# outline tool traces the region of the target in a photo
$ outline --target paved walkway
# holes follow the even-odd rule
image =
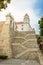
[[[1,62],[0,61],[0,65],[41,65],[35,60],[26,60],[28,61],[17,59],[8,59],[10,60],[5,60]]]
[[[39,56],[40,64],[43,65],[43,53],[42,55],[41,50],[38,54]]]

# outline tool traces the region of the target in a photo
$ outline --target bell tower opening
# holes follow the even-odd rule
[[[29,20],[29,15],[26,13],[24,16],[24,17],[23,21],[27,23],[29,23],[30,19]]]

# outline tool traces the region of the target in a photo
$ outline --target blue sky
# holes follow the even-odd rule
[[[43,15],[43,0],[36,0],[38,1],[34,4],[33,9],[38,10],[39,8],[39,13],[36,15],[41,16]]]
[[[30,18],[30,23],[33,29],[34,27],[37,34],[39,33],[39,32],[38,20],[39,20],[42,15],[43,17],[43,0],[11,0],[11,2],[8,6],[6,10],[2,10],[2,12],[0,12],[0,20],[5,20],[5,18],[6,20],[5,15],[10,12],[16,21],[23,21],[23,16],[26,14],[24,13],[28,13],[28,14]]]

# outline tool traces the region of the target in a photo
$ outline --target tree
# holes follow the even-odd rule
[[[43,36],[43,17],[41,17],[41,19],[37,22],[39,23],[40,35]]]
[[[6,9],[8,2],[9,4],[11,0],[0,0],[0,12],[2,9]]]

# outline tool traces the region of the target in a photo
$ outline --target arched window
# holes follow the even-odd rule
[[[13,23],[13,31],[14,29],[14,21]]]
[[[10,26],[12,26],[12,20],[10,20]]]
[[[22,29],[23,31],[23,28]]]

